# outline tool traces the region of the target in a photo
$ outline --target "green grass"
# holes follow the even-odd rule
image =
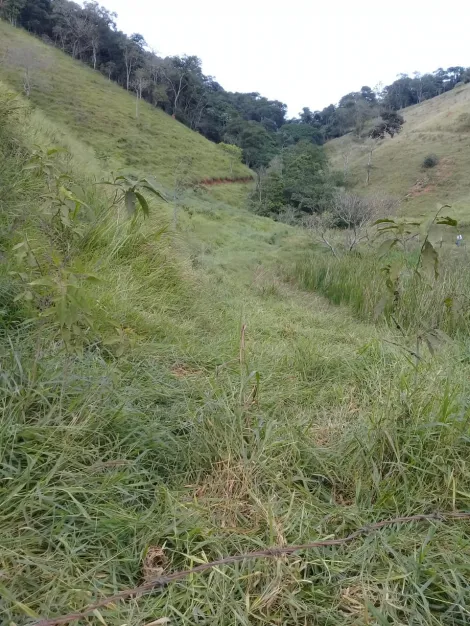
[[[378,321],[386,321],[392,325],[397,322],[408,332],[417,332],[421,327],[438,328],[450,335],[469,336],[470,324],[467,293],[470,287],[466,270],[468,263],[468,254],[466,248],[445,248],[441,252],[438,280],[423,280],[414,273],[417,260],[417,251],[404,255],[399,253],[380,259],[373,250],[366,250],[356,254],[346,254],[337,259],[331,255],[314,253],[297,261],[290,273],[303,288],[323,294],[335,305],[348,305],[359,318],[372,322],[377,318],[377,309],[382,298],[387,296],[386,278],[383,269],[386,265],[395,263],[402,268],[397,307],[393,308],[390,303],[378,317]]]
[[[444,345],[433,358],[425,355],[417,370],[394,344],[395,333],[357,318],[347,306],[332,306],[325,298],[286,278],[293,264],[327,263],[321,252],[311,260],[312,246],[305,233],[246,211],[246,185],[188,191],[178,207],[177,229],[160,230],[171,221],[172,207],[155,201],[150,218],[132,228],[117,212],[108,214],[105,191],[93,182],[106,174],[105,162],[93,156],[94,141],[107,147],[119,166],[119,155],[105,129],[88,134],[68,109],[56,114],[49,105],[45,112],[20,110],[0,126],[2,238],[0,272],[1,309],[0,344],[0,604],[2,623],[27,624],[33,617],[63,614],[142,581],[144,564],[151,547],[162,547],[165,557],[152,565],[173,571],[231,553],[346,534],[359,526],[391,516],[470,508],[470,472],[468,466],[468,402],[470,365],[468,335]],[[469,616],[469,525],[465,522],[394,526],[342,548],[317,549],[291,559],[257,560],[191,577],[155,594],[106,608],[79,624],[140,626],[167,616],[175,624],[251,625],[467,624]],[[58,333],[58,319],[38,317],[38,308],[13,299],[23,287],[11,271],[17,269],[13,247],[26,233],[40,263],[54,277],[54,253],[62,266],[99,275],[100,282],[81,284],[96,331],[81,351],[66,351]],[[94,216],[85,221],[87,236],[75,241],[66,254],[59,249],[37,198],[46,191],[44,178],[24,168],[33,144],[49,145],[64,141],[72,155],[58,155],[58,164],[82,188]],[[111,321],[121,329],[127,342],[121,357],[103,343]],[[50,53],[79,77],[94,75],[51,49]],[[200,168],[211,163],[214,146],[197,137],[202,153]],[[87,82],[84,97],[96,107],[95,87]],[[154,126],[172,121],[150,110]],[[63,75],[57,75],[57,98],[61,98]],[[25,34],[4,30],[30,44]],[[54,124],[43,115],[53,113]]]
[[[366,186],[366,167],[368,159],[368,152],[364,142],[356,142],[351,134],[327,143],[327,148],[333,164],[337,168],[343,171],[344,157],[348,156],[350,177],[356,189],[366,193],[386,193],[402,199],[402,213],[414,215],[433,212],[437,203],[451,204],[456,218],[465,223],[470,222],[470,188],[467,174],[470,164],[470,128],[467,121],[470,111],[470,85],[465,85],[402,111],[405,121],[401,134],[379,142],[373,153],[370,187]],[[423,159],[432,152],[440,158],[439,164],[430,170],[422,169]]]
[[[0,21],[0,80],[5,80],[21,93],[23,85],[24,66],[29,66],[32,79],[31,101],[55,121],[56,126],[63,125],[65,134],[71,132],[87,146],[91,147],[106,171],[116,167],[139,171],[154,175],[165,185],[173,185],[175,171],[181,158],[188,155],[192,160],[189,177],[196,182],[208,178],[243,177],[250,176],[250,170],[241,164],[234,164],[232,175],[230,160],[219,148],[173,119],[162,111],[153,107],[145,102],[141,102],[139,119],[136,119],[135,100],[133,96],[92,69],[23,32]]]

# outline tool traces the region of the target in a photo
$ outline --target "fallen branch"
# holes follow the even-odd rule
[[[470,520],[470,512],[456,512],[444,514],[436,513],[425,515],[417,515],[390,519],[366,526],[360,528],[344,538],[324,540],[305,544],[287,546],[280,548],[270,548],[237,555],[230,556],[200,565],[190,569],[181,571],[154,579],[132,589],[127,589],[105,598],[77,612],[55,618],[41,620],[34,622],[34,626],[59,626],[84,617],[99,609],[133,596],[140,596],[196,573],[201,573],[213,568],[250,559],[288,556],[300,551],[304,551],[322,547],[343,545],[351,542],[357,538],[391,525],[418,522],[465,520]]]

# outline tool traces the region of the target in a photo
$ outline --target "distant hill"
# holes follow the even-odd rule
[[[65,127],[86,144],[93,147],[98,158],[104,162],[106,169],[124,165],[131,170],[139,170],[155,176],[164,184],[172,184],[176,170],[183,156],[192,162],[185,166],[192,181],[227,178],[245,178],[251,176],[250,170],[241,163],[232,163],[219,147],[177,121],[167,114],[142,100],[139,104],[139,116],[136,120],[136,98],[89,67],[21,30],[0,21],[0,78],[20,92],[24,91],[24,78],[27,71],[31,89],[30,100],[58,123]]]
[[[367,193],[382,192],[399,197],[403,200],[403,213],[416,214],[433,210],[437,203],[447,203],[452,205],[454,214],[464,220],[470,219],[470,85],[461,85],[446,93],[401,111],[406,121],[400,134],[392,139],[388,138],[378,143],[373,152],[370,185],[366,187],[366,176],[370,139],[359,140],[350,134],[328,142],[326,146],[334,168],[343,170],[346,161],[350,177],[358,191]],[[427,155],[436,155],[439,160],[436,166],[428,169],[421,167]]]

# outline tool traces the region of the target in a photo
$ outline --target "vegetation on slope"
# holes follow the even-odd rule
[[[112,205],[112,187],[95,184],[109,178],[105,162],[74,138],[73,129],[90,144],[101,141],[114,165],[123,157],[112,138],[79,123],[69,107],[62,113],[60,129],[2,89],[0,121],[2,245],[0,343],[0,473],[0,586],[2,621],[23,624],[39,616],[57,616],[164,571],[173,571],[226,554],[340,535],[385,517],[469,508],[468,429],[468,341],[444,343],[432,358],[424,352],[418,365],[398,348],[399,332],[356,320],[350,312],[283,280],[294,262],[310,264],[311,241],[305,232],[253,215],[243,208],[247,190],[242,185],[187,192],[179,208],[175,230],[169,227],[173,207],[157,198],[150,201],[150,218],[127,219],[123,204]],[[348,546],[316,549],[291,559],[257,560],[191,577],[154,595],[107,607],[84,623],[135,626],[166,619],[180,624],[466,624],[469,612],[468,523],[393,526]],[[149,143],[142,143],[138,164],[151,163],[151,173],[171,186],[170,174]],[[51,211],[59,200],[70,200],[53,184],[58,177],[80,203],[72,227],[62,219],[77,209],[75,201],[63,211]],[[210,165],[214,147],[200,138],[188,144],[186,154]],[[71,336],[62,330],[70,321],[57,299],[69,284],[73,273]],[[83,69],[74,69],[77,82],[88,89],[91,106],[96,106],[94,88]],[[68,146],[68,153],[47,151],[58,144]]]
[[[470,87],[466,85],[458,87],[452,91],[402,111],[405,121],[402,132],[396,137],[377,142],[370,139],[360,141],[351,134],[331,142],[326,146],[333,165],[346,171],[352,184],[361,193],[372,194],[381,191],[399,198],[403,201],[403,210],[407,215],[433,212],[436,203],[452,204],[453,213],[467,223],[470,197],[467,172],[469,167],[470,143]],[[440,159],[434,168],[422,168],[426,157],[434,154]],[[372,149],[372,169],[370,175],[370,185],[366,185],[368,159]]]
[[[105,169],[123,167],[129,170],[142,170],[157,177],[162,184],[172,188],[182,171],[191,183],[210,178],[233,178],[250,176],[250,170],[239,162],[235,161],[220,148],[194,133],[161,111],[144,102],[140,104],[139,118],[136,119],[135,102],[130,95],[98,73],[25,33],[0,21],[0,75],[20,92],[22,88],[24,63],[34,63],[31,75],[32,87],[30,97],[32,103],[66,127],[66,134],[71,131],[95,151],[97,157]]]
[[[90,66],[135,95],[138,103],[142,98],[213,141],[235,144],[242,149],[245,164],[256,169],[267,166],[270,160],[286,146],[302,140],[317,144],[352,131],[361,134],[367,122],[377,116],[381,108],[387,110],[398,110],[451,90],[460,83],[470,81],[470,68],[455,66],[422,75],[415,71],[413,78],[403,74],[391,84],[383,88],[364,86],[358,91],[345,94],[338,102],[315,112],[304,106],[298,117],[287,119],[287,106],[279,100],[270,100],[257,93],[229,93],[211,76],[203,75],[201,60],[195,56],[172,57],[162,58],[149,49],[142,35],[135,33],[128,36],[117,29],[115,20],[117,16],[94,0],[79,4],[66,0],[2,0],[0,7],[0,18],[25,29]],[[33,86],[34,74],[38,64],[37,59],[13,54],[20,61],[24,71],[24,91],[28,96]],[[323,85],[316,84],[319,92]]]

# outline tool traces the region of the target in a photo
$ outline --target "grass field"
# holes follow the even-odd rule
[[[298,271],[324,256],[304,232],[246,211],[246,184],[188,191],[178,207],[176,229],[171,225],[173,206],[153,200],[149,219],[129,222],[111,202],[105,187],[96,184],[113,167],[130,165],[116,141],[114,111],[121,127],[131,128],[133,99],[97,75],[2,23],[0,43],[19,41],[58,63],[53,87],[32,94],[33,110],[20,99],[10,100],[5,83],[0,88],[0,214],[2,232],[0,274],[0,606],[2,623],[20,625],[63,614],[154,576],[243,551],[343,536],[359,527],[388,517],[470,509],[468,400],[470,367],[468,334],[446,343],[433,356],[425,353],[417,366],[398,345],[397,330],[359,319],[349,307],[330,305]],[[75,624],[144,626],[151,623],[235,625],[398,625],[467,624],[470,616],[469,522],[436,523],[394,525],[343,547],[320,548],[288,558],[251,561],[192,576],[154,594],[111,605]],[[140,143],[135,168],[171,187],[171,169],[181,152],[195,159],[200,177],[220,176],[225,165],[214,146],[157,111],[146,109],[145,116],[169,161],[157,154],[150,139]],[[73,188],[89,206],[77,235],[55,223],[38,200],[47,193],[48,171],[29,167],[36,146],[65,145],[70,153],[52,156],[54,167],[73,178]],[[75,349],[64,349],[63,327],[71,310],[82,336]],[[51,297],[62,298],[72,282],[72,296],[46,316]],[[0,77],[18,88],[18,73],[2,65]],[[66,106],[67,81],[72,80],[80,99]],[[15,299],[35,278],[33,300]],[[101,98],[110,103],[108,124],[101,125]],[[14,247],[24,241],[30,246],[24,259]]]
[[[456,217],[466,223],[470,222],[470,186],[467,173],[470,167],[470,85],[462,85],[449,92],[402,111],[406,122],[400,134],[377,143],[373,153],[370,187],[366,187],[366,169],[368,158],[368,144],[371,140],[356,141],[351,134],[332,141],[327,144],[332,163],[339,169],[343,170],[346,157],[351,178],[355,183],[358,190],[369,193],[384,192],[402,199],[402,212],[412,215],[432,212],[437,204],[451,204]],[[423,170],[422,165],[424,158],[431,153],[437,155],[441,159],[435,168]]]
[[[57,126],[64,125],[66,134],[71,132],[87,146],[91,147],[104,168],[144,169],[147,174],[156,175],[163,185],[172,185],[182,156],[191,155],[188,177],[194,181],[210,178],[239,177],[250,176],[250,171],[240,163],[234,163],[232,173],[230,162],[225,153],[163,112],[144,102],[140,102],[140,114],[137,120],[135,98],[113,83],[103,79],[102,75],[79,62],[23,32],[0,21],[0,76],[21,93],[24,70],[28,68],[32,83],[31,102],[53,119]]]

